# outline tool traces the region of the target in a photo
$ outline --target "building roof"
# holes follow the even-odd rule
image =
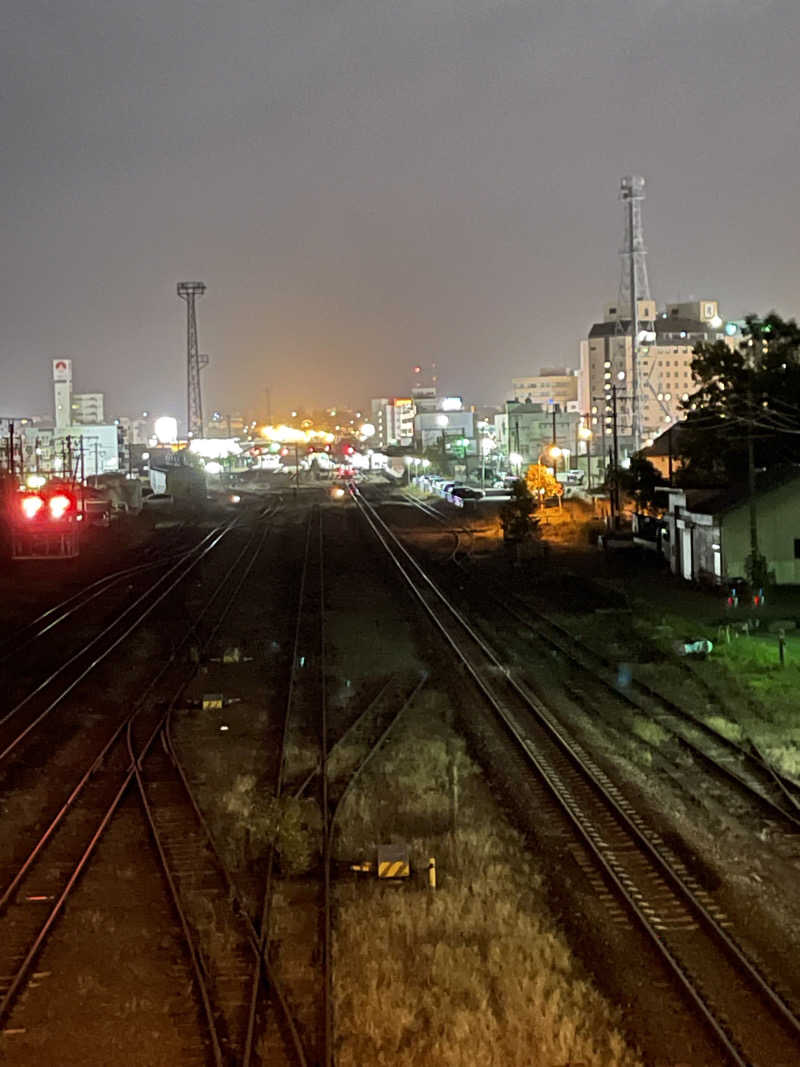
[[[685,422],[676,422],[654,439],[653,444],[642,451],[646,458],[672,455],[678,457],[680,450],[681,438],[685,430]]]
[[[680,340],[685,341],[699,339],[705,340],[714,338],[719,332],[711,328],[708,323],[693,319],[670,317],[657,317],[653,323],[657,342],[662,339],[668,343],[673,340]],[[630,334],[630,320],[620,320],[593,324],[589,332],[589,339],[604,337],[622,336]]]
[[[746,504],[748,500],[748,491],[746,485],[697,488],[688,488],[683,490],[686,502],[685,511],[710,515],[720,514]],[[796,490],[800,494],[800,466],[765,470],[757,472],[757,481],[756,498],[762,498],[775,491],[796,483]]]

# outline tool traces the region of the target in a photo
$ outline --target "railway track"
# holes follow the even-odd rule
[[[151,616],[156,609],[188,576],[191,572],[226,536],[235,524],[231,522],[210,532],[190,554],[174,563],[165,573],[160,575],[130,604],[95,636],[70,653],[25,695],[0,716],[0,765],[19,750],[32,732],[102,663],[140,626]]]
[[[489,595],[495,607],[515,623],[522,626],[553,649],[634,710],[645,715],[660,725],[677,740],[681,748],[746,794],[767,814],[794,830],[800,829],[800,790],[792,780],[781,775],[757,750],[738,743],[715,730],[686,708],[669,699],[654,688],[633,678],[623,684],[618,680],[619,671],[616,665],[578,640],[567,630],[514,595],[509,593],[505,603],[498,590],[482,582],[478,585],[483,596]]]
[[[326,885],[314,872],[291,878],[282,877],[277,847],[273,846],[268,852],[257,931],[262,952],[255,964],[254,986],[264,960],[270,960],[281,986],[300,1044],[295,1060],[302,1067],[325,1060],[329,958],[325,938]],[[324,556],[322,512],[318,506],[311,507],[306,525],[303,558],[296,613],[289,682],[280,735],[280,756],[274,794],[279,809],[296,791],[295,781],[305,781],[320,760],[324,774],[326,723]],[[257,1045],[264,1063],[286,1063],[276,1011],[260,1012],[255,998],[251,1000],[243,1064],[247,1067],[255,1060]],[[316,794],[324,829],[323,787]]]
[[[218,630],[256,558],[270,527],[263,527],[252,534],[166,662],[155,673],[145,693],[83,773],[69,797],[13,871],[5,872],[0,907],[0,1024],[4,1025],[32,973],[33,967],[47,939],[129,788],[135,781],[148,797],[150,811],[158,810],[146,789],[148,779],[142,770],[143,754],[151,750],[170,755],[170,766],[175,766],[167,729],[168,712],[185,688],[187,668],[183,667],[177,687],[172,676],[173,697],[166,711],[154,703],[157,686],[165,686],[169,671],[219,600],[222,604],[220,616],[203,642],[206,646]],[[258,950],[255,933],[250,929],[250,959]],[[210,1048],[223,1048],[210,1030]],[[202,984],[198,984],[198,1000],[205,1002]],[[193,956],[194,944],[190,943],[189,955]],[[134,748],[138,739],[141,749]]]
[[[791,779],[781,774],[751,742],[741,744],[714,729],[687,708],[670,699],[654,687],[634,677],[620,683],[618,664],[589,646],[564,627],[509,590],[477,577],[461,561],[453,559],[461,577],[473,586],[484,610],[488,598],[497,611],[557,652],[590,679],[593,687],[601,686],[619,701],[656,722],[672,736],[683,750],[743,793],[771,818],[776,819],[793,831],[800,828],[800,787]],[[444,525],[448,522],[438,511],[408,497],[425,513]],[[587,697],[578,689],[573,693],[583,704]],[[709,690],[709,698],[719,705],[718,696]],[[720,704],[720,713],[728,715],[728,709]],[[693,672],[693,681],[702,683]]]
[[[502,723],[518,751],[547,788],[595,863],[598,878],[622,903],[632,920],[638,925],[719,1046],[724,1061],[739,1065],[790,1065],[800,1059],[800,1019],[795,1008],[756,967],[739,945],[728,920],[657,833],[651,830],[590,757],[558,727],[544,704],[518,680],[499,656],[436,585],[357,489],[352,495],[366,522],[395,564],[408,587]]]
[[[73,594],[47,609],[28,622],[19,627],[12,638],[0,644],[0,665],[13,658],[17,659],[22,652],[71,619],[76,619],[90,604],[109,593],[124,582],[128,582],[135,577],[190,557],[196,550],[196,545],[163,555],[158,558],[124,568],[98,578]]]
[[[335,842],[344,800],[361,774],[428,679],[426,675],[410,684],[406,680],[390,678],[351,723],[334,738],[336,727],[329,714],[326,675],[324,532],[323,510],[315,507],[309,515],[292,657],[292,668],[283,724],[280,768],[275,790],[277,798],[314,799],[321,814],[319,863],[303,877],[284,878],[275,851],[269,855],[258,934],[265,951],[256,966],[268,959],[272,963],[302,1043],[303,1056],[296,1059],[300,1065],[320,1064],[331,1067],[335,1058],[335,1021],[333,1015],[333,955]],[[270,1019],[259,1016],[254,997],[244,1064],[254,1062],[257,1042],[262,1053],[261,1061],[276,1064],[285,1062],[275,1044],[275,1028]]]

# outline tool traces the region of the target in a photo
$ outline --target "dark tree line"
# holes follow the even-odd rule
[[[764,319],[748,316],[744,340],[735,350],[723,341],[699,343],[695,349],[691,368],[700,388],[683,405],[687,417],[677,433],[676,450],[684,462],[675,479],[683,484],[710,484],[745,485],[748,477],[748,438],[752,437],[756,468],[778,471],[800,464],[800,329],[794,320],[785,321],[773,312]]]

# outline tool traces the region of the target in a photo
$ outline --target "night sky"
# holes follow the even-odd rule
[[[200,348],[213,358],[204,382],[207,401],[227,411],[263,405],[263,387],[272,386],[273,405],[339,403],[408,390],[412,364],[438,361],[442,388],[479,402],[502,400],[513,377],[549,364],[578,363],[578,340],[617,289],[622,216],[617,196],[620,175],[639,172],[649,180],[644,212],[652,293],[659,302],[705,296],[720,299],[723,316],[769,310],[797,314],[800,158],[800,2],[788,0],[212,0],[4,0],[0,35],[2,143],[0,239],[0,414],[49,411],[51,357],[73,356],[76,391],[104,390],[109,414],[184,410],[185,311],[174,290],[178,280],[203,280],[209,288],[199,305]]]

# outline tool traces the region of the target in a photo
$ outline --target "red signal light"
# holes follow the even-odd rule
[[[48,504],[51,518],[55,520],[60,520],[73,506],[73,502],[72,498],[64,493],[58,493],[49,498]]]
[[[289,451],[290,450],[286,447],[282,447],[280,451],[280,456],[284,456],[288,455]]]
[[[20,501],[20,507],[26,519],[34,519],[45,505],[44,499],[37,494],[27,494],[22,497]]]
[[[345,454],[347,455],[351,455],[354,453],[354,449],[352,445],[347,445],[344,450]]]

